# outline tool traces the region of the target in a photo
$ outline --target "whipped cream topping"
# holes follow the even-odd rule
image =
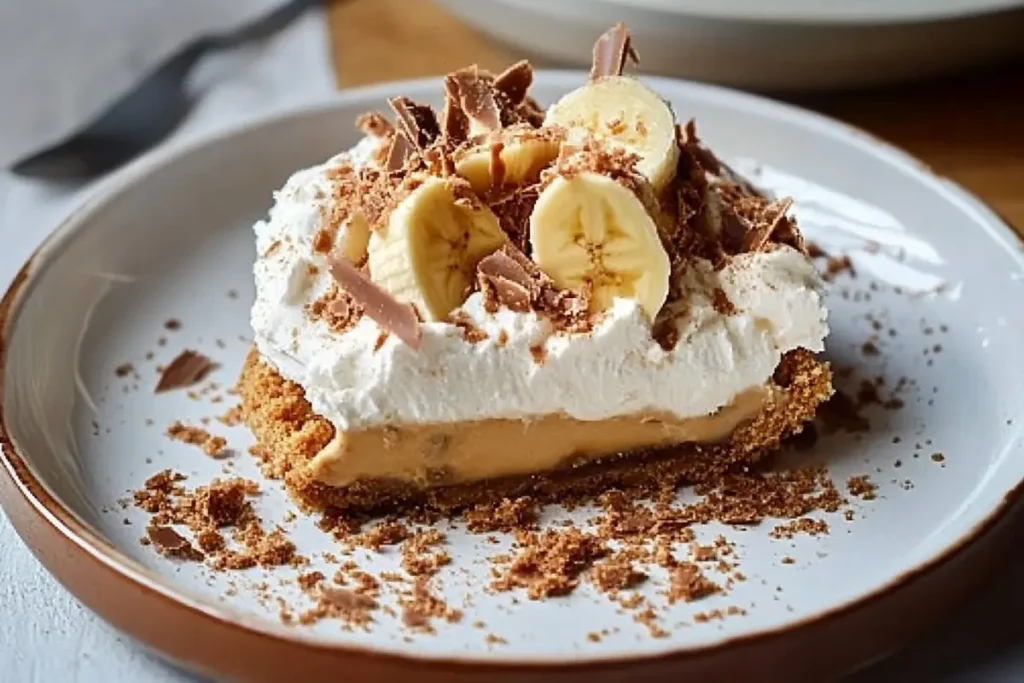
[[[534,312],[486,311],[481,293],[473,293],[457,311],[487,336],[482,341],[467,341],[459,327],[445,322],[423,323],[421,348],[413,350],[391,334],[378,349],[381,328],[366,316],[341,334],[308,314],[305,308],[331,287],[325,256],[313,250],[313,240],[329,215],[331,188],[328,172],[340,163],[369,164],[380,140],[369,136],[348,152],[294,174],[279,193],[267,220],[256,223],[258,258],[254,268],[257,294],[251,317],[258,352],[284,376],[302,386],[314,410],[342,430],[360,430],[388,425],[423,424],[561,414],[584,421],[636,414],[669,414],[681,419],[711,414],[746,390],[766,384],[784,353],[798,347],[821,352],[828,329],[812,263],[804,254],[787,246],[737,255],[718,272],[707,261],[695,260],[681,277],[682,296],[674,304],[679,342],[667,352],[652,338],[651,324],[635,300],[617,299],[588,334],[556,333],[550,321]],[[716,290],[721,290],[734,309],[725,314],[715,306]]]

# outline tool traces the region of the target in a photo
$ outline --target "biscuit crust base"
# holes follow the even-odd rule
[[[284,479],[288,490],[304,510],[348,514],[386,514],[421,509],[448,514],[477,505],[495,503],[507,498],[529,496],[541,502],[575,501],[614,488],[692,484],[716,478],[727,472],[758,461],[777,449],[782,439],[800,432],[814,416],[818,406],[833,394],[829,366],[816,360],[811,353],[800,348],[786,353],[772,378],[786,399],[769,403],[756,417],[738,429],[726,440],[714,443],[685,443],[665,448],[611,454],[603,458],[531,475],[423,487],[395,479],[375,478],[335,487],[314,480],[308,464],[335,436],[333,424],[313,411],[299,385],[287,380],[262,360],[254,348],[247,357],[238,386],[242,416],[259,443],[253,451],[262,460],[265,475]]]

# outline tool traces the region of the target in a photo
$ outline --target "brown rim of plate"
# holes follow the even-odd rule
[[[421,683],[478,680],[482,675],[493,681],[619,681],[624,674],[648,680],[676,680],[683,675],[707,681],[761,680],[791,683],[835,678],[894,652],[937,621],[979,586],[1009,547],[1000,543],[1009,525],[1008,513],[1024,495],[1024,480],[1018,481],[994,510],[939,555],[899,575],[885,585],[860,598],[785,626],[709,645],[650,655],[591,658],[583,662],[513,659],[490,653],[485,660],[426,656],[327,643],[267,628],[265,620],[233,615],[161,584],[160,577],[123,554],[79,519],[35,476],[11,439],[6,424],[3,398],[9,332],[26,285],[32,281],[36,264],[71,234],[68,230],[77,217],[103,202],[98,196],[75,211],[43,241],[14,278],[0,303],[0,500],[18,534],[45,568],[85,605],[114,626],[175,663],[196,672],[241,681],[276,681],[293,678],[310,682],[335,680],[340,670],[358,680],[397,680],[400,676],[415,675]],[[1020,235],[1006,222],[1008,231],[1024,244]]]

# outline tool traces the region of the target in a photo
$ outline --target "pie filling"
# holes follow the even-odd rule
[[[763,411],[769,401],[774,401],[778,392],[770,388],[757,388],[741,393],[731,403],[711,415],[684,419],[653,412],[585,422],[556,414],[532,419],[493,419],[463,423],[380,427],[348,432],[340,432],[310,461],[310,472],[317,481],[332,486],[344,486],[359,480],[388,478],[419,486],[446,485],[529,474],[589,462],[614,453],[656,449],[683,443],[711,443],[725,440],[739,427]]]

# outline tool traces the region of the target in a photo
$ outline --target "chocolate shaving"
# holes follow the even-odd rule
[[[328,309],[331,314],[342,319],[348,318],[352,311],[348,298],[338,297],[329,302]]]
[[[529,219],[539,195],[539,186],[536,184],[523,186],[493,186],[486,196],[485,200],[490,209],[499,219],[502,228],[511,242],[523,252],[529,251]]]
[[[402,169],[413,150],[413,147],[404,131],[398,131],[392,137],[391,143],[388,150],[384,166],[389,171],[397,171]]]
[[[160,554],[192,561],[199,561],[205,558],[203,553],[191,545],[190,541],[169,526],[162,526],[155,525],[147,527],[147,536],[149,540]]]
[[[785,217],[793,202],[790,197],[785,199],[773,202],[763,209],[762,214],[761,224],[748,231],[743,240],[743,252],[750,252],[762,250]]]
[[[529,61],[523,60],[509,67],[495,78],[493,82],[493,87],[504,94],[513,106],[518,107],[526,101],[527,93],[533,82],[533,71]]]
[[[450,75],[445,77],[445,105],[443,115],[442,127],[444,138],[455,145],[463,141],[469,136],[470,122],[460,103],[458,82]]]
[[[492,287],[498,302],[517,312],[525,312],[531,310],[537,287],[526,268],[512,255],[514,247],[506,246],[481,260],[477,267],[478,277]]]
[[[590,77],[591,82],[604,77],[621,75],[628,59],[635,65],[639,63],[639,58],[631,43],[629,31],[625,24],[618,23],[599,37],[594,46],[592,66]]]
[[[730,253],[741,253],[746,240],[749,228],[747,221],[736,213],[731,206],[723,206],[720,213],[721,217],[721,242],[723,247]]]
[[[394,130],[392,125],[380,112],[366,112],[357,117],[356,122],[356,128],[366,135],[382,138],[391,134]]]
[[[696,123],[694,119],[690,119],[684,126],[679,126],[677,132],[680,144],[685,147],[703,168],[710,173],[717,175],[721,174],[721,167],[720,162],[713,152],[702,143],[696,134]]]
[[[185,350],[178,355],[163,371],[154,392],[159,393],[170,390],[191,386],[201,381],[216,365],[209,358],[200,353],[190,350]]]
[[[479,69],[475,65],[450,73],[446,79],[446,84],[451,83],[463,111],[468,118],[486,131],[499,130],[502,126],[502,119],[501,110],[495,97],[495,86],[481,74]]]
[[[543,125],[545,118],[545,114],[544,110],[534,98],[527,96],[522,103],[517,107],[516,114],[524,121],[537,129]]]
[[[389,104],[395,112],[399,129],[405,133],[411,143],[422,152],[435,140],[441,135],[441,129],[434,111],[429,105],[419,104],[407,97],[397,97],[389,99]]]
[[[339,285],[346,291],[371,319],[383,328],[394,334],[407,345],[414,349],[419,347],[422,332],[419,319],[413,306],[399,302],[387,292],[379,287],[353,266],[344,257],[333,255],[328,259],[330,273]]]

